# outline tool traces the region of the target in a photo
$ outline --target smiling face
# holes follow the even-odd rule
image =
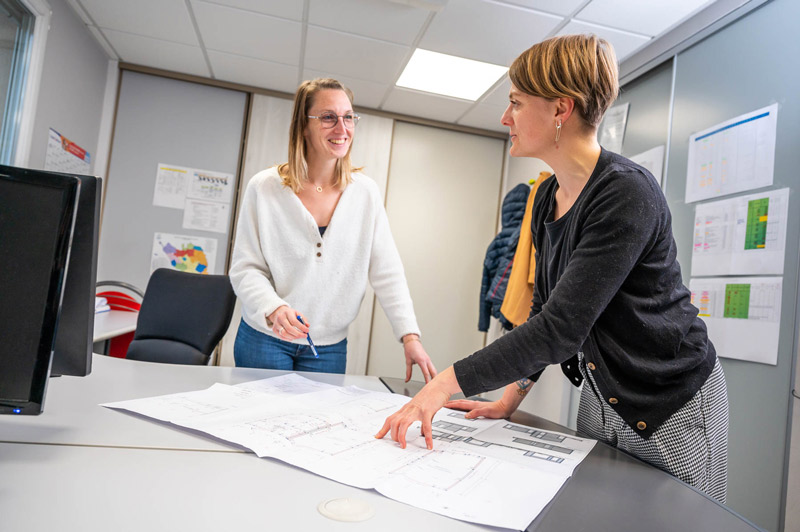
[[[340,159],[346,156],[351,146],[354,130],[346,128],[343,120],[339,119],[333,128],[325,129],[321,120],[317,119],[309,119],[304,134],[307,158],[322,159]],[[316,93],[307,114],[313,116],[321,116],[327,113],[331,113],[340,116],[353,113],[352,105],[345,91],[334,89],[324,89]]]
[[[509,151],[510,155],[516,157],[541,157],[542,153],[555,144],[554,140],[556,131],[557,102],[524,93],[512,85],[509,95],[509,104],[501,119],[501,123],[508,127],[512,145]]]

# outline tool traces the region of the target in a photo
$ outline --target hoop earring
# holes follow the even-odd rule
[[[555,142],[559,142],[560,136],[562,124],[561,120],[558,120],[556,124],[556,129]]]

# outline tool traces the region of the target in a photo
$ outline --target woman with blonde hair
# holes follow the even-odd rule
[[[369,281],[392,325],[394,334],[403,345],[406,362],[406,380],[410,379],[413,364],[419,364],[426,382],[437,373],[422,344],[401,260],[392,237],[377,184],[351,166],[350,153],[359,116],[352,110],[353,93],[334,79],[316,79],[302,83],[296,92],[291,126],[288,163],[257,173],[247,185],[240,213],[230,273],[232,285],[242,304],[242,319],[233,349],[236,366],[344,373],[346,365],[347,328],[357,315]],[[314,350],[308,340],[309,333],[313,334]]]
[[[421,421],[426,443],[432,449],[432,416],[443,406],[468,410],[467,417],[505,418],[515,410],[546,366],[559,363],[572,384],[583,384],[577,420],[578,433],[605,442],[649,462],[724,503],[726,495],[728,402],[724,376],[713,345],[682,281],[666,198],[651,174],[642,167],[601,147],[597,140],[597,125],[618,94],[617,65],[612,46],[595,36],[575,35],[551,38],[530,48],[514,61],[509,72],[512,85],[502,123],[509,128],[512,156],[541,158],[554,170],[555,178],[544,182],[536,194],[531,223],[537,267],[530,319],[481,350],[441,372],[399,411],[388,418],[376,437],[390,436],[405,447],[407,430],[414,421]],[[450,395],[460,391],[468,396],[506,386],[502,399],[489,403],[464,400],[448,402]]]

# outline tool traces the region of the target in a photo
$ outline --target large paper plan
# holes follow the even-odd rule
[[[428,450],[416,424],[409,430],[406,450],[388,438],[379,441],[373,437],[386,418],[411,399],[401,395],[320,384],[294,374],[234,386],[216,384],[205,390],[106,404],[110,408],[126,410],[201,432],[246,447],[262,458],[275,458],[339,482],[365,489],[374,489],[387,497],[453,518],[488,525],[520,530],[526,528],[556,494],[575,468],[593,448],[595,441],[519,425],[505,420],[465,419],[462,412],[446,409],[438,411],[433,423],[434,450]]]

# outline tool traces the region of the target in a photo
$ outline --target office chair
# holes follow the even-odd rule
[[[235,297],[228,275],[205,275],[179,272],[171,269],[162,268],[154,271],[148,283],[142,303],[134,338],[129,347],[126,358],[134,360],[191,365],[207,365],[213,350],[222,338],[231,320],[235,302]]]

